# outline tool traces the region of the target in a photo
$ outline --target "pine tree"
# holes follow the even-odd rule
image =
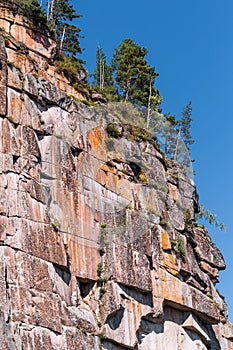
[[[185,107],[182,112],[182,116],[178,123],[177,123],[179,127],[181,136],[189,152],[191,151],[191,146],[194,142],[193,137],[192,139],[190,128],[191,130],[192,116],[191,118],[192,110],[192,105],[191,100]]]
[[[21,0],[20,4],[25,11],[25,15],[33,19],[34,23],[35,23],[39,26],[43,26],[47,24],[46,18],[46,14],[43,8],[42,7],[42,3],[40,3],[36,0]]]
[[[79,40],[80,36],[79,34],[80,30],[79,28],[74,25],[65,23],[61,24],[61,29],[62,35],[59,41],[59,49],[60,53],[64,53],[69,56],[70,54],[72,57],[76,57],[77,53],[82,53],[82,49],[81,49]]]
[[[71,23],[74,19],[81,17],[75,10],[68,0],[47,0],[47,20],[55,34],[55,38],[57,43],[57,60],[56,64],[58,72],[63,73],[74,86],[78,81],[80,86],[81,80],[85,87],[87,73],[84,67],[84,61],[77,57],[77,54],[82,52],[80,45],[79,39],[81,38],[80,33],[80,29],[75,25]]]
[[[105,89],[104,88],[104,87],[111,86],[115,83],[113,83],[112,72],[112,67],[108,66],[106,60],[106,56],[103,51],[101,47],[98,47],[96,57],[96,67],[93,75],[94,77],[94,85],[100,89],[101,90]]]
[[[191,127],[192,117],[191,118],[192,109],[191,102],[189,102],[184,108],[182,112],[182,116],[181,119],[176,122],[177,128],[178,126],[178,131],[175,150],[174,159],[177,160],[184,165],[184,168],[186,168],[186,173],[188,172],[192,173],[191,166],[191,162],[193,162],[190,157],[191,155],[191,146],[194,142],[191,135],[191,130],[190,132]]]
[[[155,72],[155,68],[150,66],[146,60],[144,56],[148,53],[147,48],[141,47],[137,44],[131,39],[124,39],[117,49],[115,51],[112,61],[112,66],[115,73],[115,79],[121,95],[123,101],[130,101],[140,106],[148,107],[148,99],[154,96],[158,96],[158,104],[161,99],[157,89],[154,86],[154,81],[158,73]]]
[[[176,124],[175,116],[168,114],[153,113],[154,118],[153,119],[154,132],[159,141],[161,145],[161,147],[169,158],[173,158],[175,153],[176,144],[177,136],[177,132],[175,128]]]
[[[71,23],[73,19],[81,17],[75,10],[68,0],[47,0],[47,18],[50,24],[51,28],[55,31],[56,39],[59,51],[59,54],[65,53],[66,55],[76,57],[77,53],[81,53],[82,51],[79,40],[81,36],[80,35],[80,28],[72,24]]]

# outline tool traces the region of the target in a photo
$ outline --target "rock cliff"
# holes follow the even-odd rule
[[[205,228],[194,224],[194,214],[199,205],[195,186],[192,180],[184,175],[178,164],[167,159],[150,136],[139,128],[121,123],[113,112],[106,106],[90,108],[77,101],[84,98],[69,83],[64,76],[58,74],[53,64],[55,44],[47,31],[40,32],[21,12],[19,7],[8,1],[1,1],[0,13],[0,257],[0,341],[2,350],[84,350],[104,349],[108,350],[133,349],[154,350],[233,349],[233,327],[227,320],[227,311],[224,299],[215,288],[219,271],[225,268],[224,259]]]

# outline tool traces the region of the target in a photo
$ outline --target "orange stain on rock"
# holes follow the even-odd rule
[[[182,305],[183,303],[182,292],[182,284],[178,279],[171,275],[166,274],[166,272],[161,269],[160,270],[159,272],[162,283],[162,298],[166,300],[172,301]]]
[[[88,131],[87,137],[89,142],[90,143],[92,148],[96,149],[100,149],[99,148],[102,143],[102,140],[104,136],[100,129],[97,127],[94,128]]]
[[[107,152],[105,142],[106,135],[104,131],[105,130],[100,130],[100,127],[95,127],[87,132],[87,140],[91,148],[91,151],[99,158],[106,160],[107,156]]]
[[[10,48],[6,48],[8,60],[10,62],[14,62],[14,66],[20,68],[20,71],[23,73],[25,73],[25,63],[27,59],[25,55],[20,52],[16,52],[12,49]]]
[[[168,233],[164,230],[162,230],[161,234],[161,238],[162,248],[164,251],[172,249],[171,248],[171,246],[169,237]]]
[[[107,172],[111,171],[111,169],[108,165],[104,163],[101,167],[101,170],[105,171],[103,172]]]
[[[163,265],[167,271],[168,270],[172,275],[177,276],[178,274],[178,268],[175,263],[175,259],[173,255],[170,253],[164,253],[164,251],[162,257]]]
[[[168,183],[168,188],[170,196],[176,201],[178,200],[178,191],[176,186],[170,183]]]
[[[112,173],[108,173],[108,176],[106,178],[107,188],[111,191],[117,193],[117,187],[119,180],[118,176],[117,176]]]
[[[98,171],[97,171],[95,180],[102,185],[105,185],[107,181],[108,177],[107,173],[104,171],[100,170]]]

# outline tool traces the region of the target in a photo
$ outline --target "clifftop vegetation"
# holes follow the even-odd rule
[[[57,50],[54,62],[57,67],[58,72],[63,72],[70,82],[78,89],[80,89],[80,84],[83,89],[87,86],[86,76],[87,78],[87,72],[84,66],[85,62],[77,55],[82,53],[82,49],[80,45],[80,38],[83,38],[80,34],[80,28],[73,24],[73,20],[78,18],[82,15],[77,14],[75,10],[68,0],[50,0],[46,2],[34,0],[21,0],[19,3],[26,16],[40,27],[40,29],[47,28],[50,32],[51,35],[55,40],[57,44]]]
[[[19,6],[26,16],[36,24],[42,30],[46,28],[57,43],[57,48],[54,63],[59,73],[63,73],[77,90],[85,93],[87,100],[91,101],[92,92],[97,92],[104,96],[108,102],[122,102],[126,104],[126,108],[130,108],[130,115],[139,120],[140,125],[152,133],[152,139],[155,134],[160,146],[169,158],[182,163],[186,173],[191,174],[191,147],[194,141],[191,134],[192,112],[191,101],[185,106],[180,119],[176,119],[173,115],[163,114],[161,106],[162,98],[156,84],[157,73],[155,67],[150,65],[146,59],[148,51],[145,47],[141,47],[130,38],[125,38],[115,50],[109,64],[103,50],[99,45],[96,55],[96,66],[94,72],[89,75],[85,67],[85,63],[80,57],[83,50],[80,45],[81,29],[72,22],[81,17],[68,0],[12,0],[8,2]],[[216,216],[202,208],[200,212],[200,217],[204,218],[212,223],[216,223]],[[221,229],[223,224],[217,224]]]

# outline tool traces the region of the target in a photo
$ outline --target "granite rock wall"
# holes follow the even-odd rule
[[[194,182],[184,174],[179,164],[172,162],[146,137],[138,142],[134,134],[140,130],[120,122],[107,106],[89,108],[75,99],[83,99],[82,95],[76,91],[63,76],[57,73],[53,63],[55,44],[48,34],[37,32],[30,22],[9,2],[3,2],[0,8],[0,131],[0,341],[2,350],[89,350],[96,349],[115,350],[122,349],[162,350],[199,349],[228,350],[233,349],[233,327],[227,320],[227,309],[224,299],[215,288],[219,271],[225,268],[224,259],[204,227],[193,224],[194,214],[198,207],[198,198]],[[119,131],[116,137],[105,130],[110,122]]]

